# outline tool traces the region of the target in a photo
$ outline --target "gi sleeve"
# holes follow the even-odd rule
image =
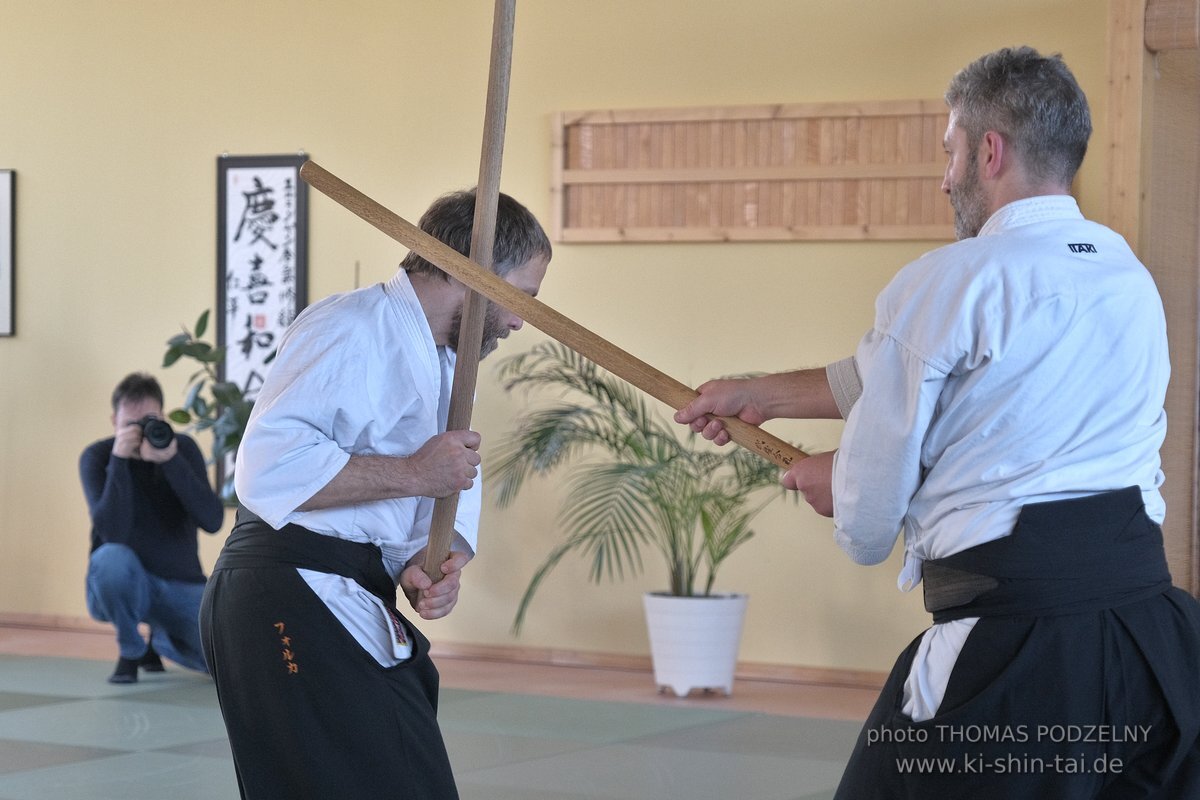
[[[327,484],[344,468],[351,454],[336,441],[334,427],[362,416],[355,410],[369,384],[362,372],[360,360],[354,357],[355,349],[334,338],[306,332],[307,336],[293,336],[287,347],[281,347],[266,384],[258,397],[238,452],[235,471],[235,486],[240,502],[276,529],[288,523],[294,511]],[[347,391],[347,387],[358,387],[358,391]]]
[[[851,409],[858,400],[862,393],[862,384],[855,358],[852,356],[829,364],[826,368],[826,377],[840,414],[844,420],[848,417]]]
[[[863,394],[850,412],[834,462],[833,485],[835,541],[858,564],[878,564],[888,557],[901,530],[910,503],[924,476],[921,459],[923,442],[934,417],[946,374],[892,336],[873,330],[863,338],[855,357],[863,378]]]
[[[455,529],[463,538],[471,548],[472,556],[478,551],[478,531],[481,512],[481,492],[483,480],[482,466],[480,471],[471,488],[460,493],[458,505],[456,510]]]

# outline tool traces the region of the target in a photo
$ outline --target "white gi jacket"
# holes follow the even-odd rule
[[[1165,514],[1159,453],[1167,425],[1163,406],[1169,371],[1164,315],[1154,281],[1117,233],[1083,218],[1073,197],[1047,195],[1014,202],[994,213],[977,236],[934,250],[902,269],[877,299],[875,323],[854,356],[863,381],[863,394],[850,411],[834,465],[835,540],[857,563],[874,564],[886,559],[903,528],[906,558],[900,585],[908,590],[920,582],[922,560],[940,558],[1010,534],[1022,505],[1065,499],[1136,485],[1141,487],[1148,515],[1160,523]],[[925,634],[906,685],[904,711],[919,722],[935,715],[957,656],[975,619],[935,625]]]
[[[404,270],[387,282],[329,297],[305,309],[281,337],[278,354],[257,399],[236,459],[235,484],[240,502],[277,530],[291,522],[318,533],[380,546],[388,572],[397,580],[404,564],[427,543],[433,499],[409,497],[303,512],[295,510],[337,475],[353,454],[408,456],[445,427],[455,356],[447,348],[437,347],[418,299]],[[384,664],[395,661],[388,653],[395,650],[390,624],[380,602],[354,582],[340,576],[300,571],[349,631]],[[460,495],[455,527],[474,551],[477,545],[481,478]],[[403,659],[408,651],[401,649],[391,655]]]

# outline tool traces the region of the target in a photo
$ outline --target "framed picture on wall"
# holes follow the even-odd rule
[[[15,336],[15,170],[0,170],[0,336]]]
[[[265,378],[282,333],[307,303],[308,215],[308,187],[299,177],[299,167],[308,159],[303,155],[235,156],[223,155],[217,159],[217,346],[225,348],[225,358],[219,369],[221,379],[238,385],[247,399],[253,399]],[[217,465],[219,486],[232,471],[232,457]]]
[[[221,378],[236,384],[251,398],[261,385],[281,334],[307,302],[307,186],[299,177],[299,168],[308,158],[302,154],[273,156],[223,156],[218,159],[217,282],[218,299],[217,344],[227,349]]]

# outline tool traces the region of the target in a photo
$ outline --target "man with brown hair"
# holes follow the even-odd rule
[[[110,683],[135,683],[140,670],[163,671],[159,654],[193,670],[206,671],[199,635],[199,608],[206,580],[197,553],[197,527],[212,533],[220,529],[224,518],[223,506],[209,484],[203,456],[192,437],[173,432],[163,418],[163,393],[156,379],[142,372],[125,376],[112,393],[114,436],[91,444],[81,456],[79,469],[92,523],[87,589],[88,612],[96,619],[115,625],[120,655]],[[148,643],[139,631],[139,623],[149,624],[152,638]]]
[[[202,614],[205,652],[213,672],[244,798],[357,798],[389,793],[415,800],[452,800],[458,793],[437,722],[438,676],[424,636],[396,607],[398,587],[421,619],[445,617],[457,604],[462,570],[475,552],[479,511],[479,433],[445,430],[465,286],[411,252],[395,276],[384,283],[327,298],[305,310],[289,327],[256,404],[237,456],[236,487],[242,508],[206,592]],[[493,269],[503,279],[531,296],[537,293],[552,253],[548,238],[529,210],[502,193],[497,214]],[[464,254],[469,250],[475,200],[473,192],[457,192],[438,199],[419,221],[422,229]],[[434,499],[460,490],[454,547],[436,584],[422,570]],[[487,354],[523,320],[491,304],[485,318],[481,353]]]

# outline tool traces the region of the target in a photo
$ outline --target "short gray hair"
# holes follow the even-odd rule
[[[1031,47],[1007,48],[985,55],[963,69],[953,78],[945,94],[946,103],[957,116],[957,124],[966,134],[969,146],[974,149],[987,131],[996,131],[1005,137],[1034,177],[1069,185],[1083,160],[1092,128],[1087,99],[1059,53],[1045,58]]]

